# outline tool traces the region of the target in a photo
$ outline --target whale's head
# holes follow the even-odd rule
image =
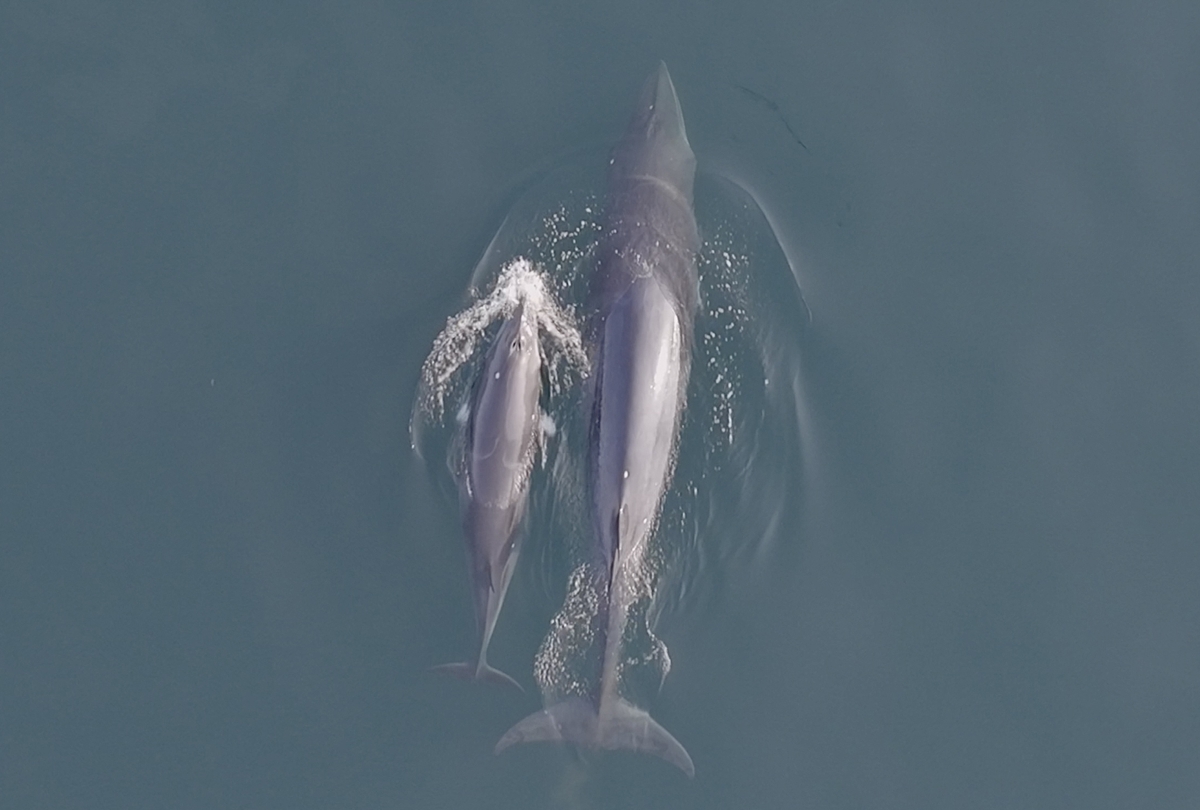
[[[622,139],[613,150],[610,177],[615,180],[631,177],[650,177],[666,183],[682,192],[690,201],[695,170],[695,158],[687,139],[681,106],[665,63],[660,63],[656,71],[650,75],[644,84],[636,107]]]

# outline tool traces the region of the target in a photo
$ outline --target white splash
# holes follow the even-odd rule
[[[587,672],[586,657],[594,642],[594,622],[599,610],[601,597],[595,586],[595,578],[587,564],[575,568],[570,577],[564,604],[552,620],[550,628],[535,657],[534,676],[547,703],[554,703],[568,696],[587,697],[591,688],[591,673]]]
[[[446,397],[454,388],[453,381],[457,372],[474,356],[487,329],[494,321],[510,317],[521,303],[536,317],[539,336],[543,343],[543,355],[546,359],[552,397],[559,395],[564,364],[568,374],[572,372],[584,376],[587,363],[575,317],[549,293],[544,272],[530,260],[519,256],[503,266],[493,290],[450,319],[434,341],[433,347],[422,367],[419,405],[425,414],[439,422],[443,417]]]

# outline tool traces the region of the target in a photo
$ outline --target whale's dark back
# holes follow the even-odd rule
[[[696,263],[701,245],[693,210],[694,156],[686,137],[681,108],[664,64],[646,82],[625,134],[612,151],[609,169],[604,233],[599,249],[593,285],[594,305],[601,318],[636,278],[654,276],[674,299],[680,320],[684,357],[690,358],[694,316],[699,301]]]

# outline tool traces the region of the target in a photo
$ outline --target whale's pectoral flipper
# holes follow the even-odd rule
[[[694,766],[686,750],[673,736],[646,712],[622,699],[606,704],[603,716],[598,715],[590,701],[580,698],[571,698],[528,716],[510,729],[497,744],[495,750],[497,754],[518,743],[539,742],[573,743],[582,747],[612,750],[624,749],[654,755],[677,767],[690,777],[694,777]]]

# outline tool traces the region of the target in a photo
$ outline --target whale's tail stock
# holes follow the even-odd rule
[[[598,712],[592,702],[583,698],[569,698],[526,717],[511,728],[497,743],[495,750],[497,754],[518,743],[541,742],[569,743],[588,748],[612,750],[622,749],[636,751],[656,756],[676,766],[690,777],[694,777],[694,766],[686,750],[674,737],[645,711],[622,699],[606,701]]]

